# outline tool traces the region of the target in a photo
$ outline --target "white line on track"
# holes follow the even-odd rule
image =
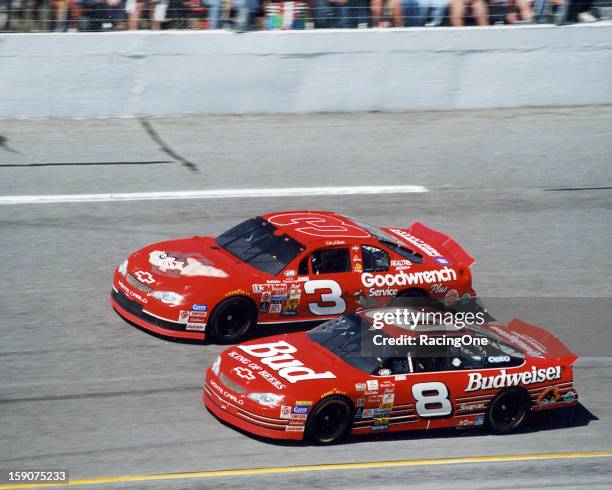
[[[286,197],[367,194],[391,194],[424,193],[429,191],[426,187],[417,185],[407,185],[405,186],[361,186],[327,187],[270,188],[250,189],[226,189],[199,191],[195,190],[189,191],[174,191],[127,193],[44,195],[28,195],[0,196],[0,205],[35,204],[92,202],[127,201],[168,200],[207,199],[249,198],[254,197]]]

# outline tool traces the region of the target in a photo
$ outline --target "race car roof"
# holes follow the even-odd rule
[[[304,244],[316,241],[327,240],[343,240],[361,238],[367,238],[372,235],[365,229],[348,218],[333,212],[327,211],[305,210],[271,213],[260,216],[264,219],[293,238]]]

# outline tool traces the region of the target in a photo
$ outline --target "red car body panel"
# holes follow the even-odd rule
[[[207,322],[216,305],[231,295],[249,298],[258,308],[258,324],[305,322],[320,322],[358,309],[361,295],[386,301],[402,290],[417,288],[433,298],[459,297],[474,294],[470,269],[475,260],[452,239],[419,223],[415,223],[409,228],[380,228],[405,247],[422,256],[422,263],[412,262],[381,243],[362,226],[347,218],[334,213],[322,211],[292,211],[262,215],[264,220],[302,245],[304,249],[276,275],[271,275],[242,261],[218,245],[213,237],[196,237],[167,241],[147,246],[131,255],[124,275],[118,267],[114,275],[111,303],[122,316],[143,328],[165,335],[176,337],[204,339]],[[350,254],[350,271],[315,275],[311,261],[311,253],[323,249],[348,249]],[[364,271],[363,247],[374,247],[386,251],[391,261],[386,271]],[[180,305],[167,304],[151,296],[152,290],[174,292],[184,297]],[[307,274],[300,274],[300,264],[308,257]]]
[[[546,331],[514,319],[509,325],[491,324],[486,326],[501,340],[521,351],[525,356],[524,362],[516,367],[462,369],[377,376],[368,374],[350,365],[308,337],[308,333],[301,332],[259,339],[234,346],[224,351],[206,373],[202,402],[219,418],[247,432],[270,438],[299,440],[303,438],[308,415],[317,402],[330,395],[340,395],[349,399],[356,410],[351,430],[352,434],[360,434],[482,425],[490,403],[500,391],[512,387],[525,388],[531,399],[531,410],[536,411],[572,406],[577,403],[577,394],[573,386],[572,364],[577,358],[562,342]],[[249,397],[250,393],[273,393],[284,397],[277,407],[263,406]]]

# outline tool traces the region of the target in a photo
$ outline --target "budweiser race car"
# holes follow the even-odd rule
[[[323,321],[357,309],[361,297],[366,296],[388,301],[396,296],[421,296],[452,299],[473,294],[470,267],[475,260],[451,238],[418,222],[407,228],[378,228],[331,212],[315,211],[294,211],[268,214],[249,219],[215,238],[199,236],[153,244],[134,253],[115,270],[110,302],[119,314],[136,325],[166,336],[204,340],[205,333],[222,342],[234,342],[244,337],[258,324]]]
[[[410,330],[384,315],[396,313],[399,308],[387,307],[353,313],[327,322],[308,332],[294,333],[260,339],[237,345],[224,351],[206,372],[203,400],[208,409],[220,419],[250,433],[276,439],[305,439],[318,443],[336,442],[350,433],[354,435],[396,431],[456,427],[485,426],[497,433],[510,433],[523,422],[529,412],[572,406],[577,403],[577,394],[573,386],[572,365],[577,358],[560,340],[544,330],[515,319],[507,325],[496,323],[475,324],[460,329],[427,324]]]

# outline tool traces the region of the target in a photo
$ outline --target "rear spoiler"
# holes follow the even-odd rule
[[[476,261],[467,251],[452,238],[447,235],[428,227],[420,222],[415,222],[409,228],[397,229],[394,233],[394,228],[387,228],[386,231],[390,231],[400,239],[410,244],[411,247],[416,246],[421,251],[425,252],[426,255],[431,255],[427,250],[427,245],[431,245],[431,247],[440,253],[446,258],[452,259],[454,264],[468,268],[472,266]],[[421,244],[407,236],[402,236],[401,232],[407,233],[426,243]]]
[[[525,353],[528,357],[537,358],[555,358],[562,359],[568,365],[573,364],[579,358],[561,340],[551,333],[544,329],[533,325],[516,318],[514,318],[505,326],[498,324],[490,324],[485,326],[489,329],[493,331],[499,338],[513,345]]]

